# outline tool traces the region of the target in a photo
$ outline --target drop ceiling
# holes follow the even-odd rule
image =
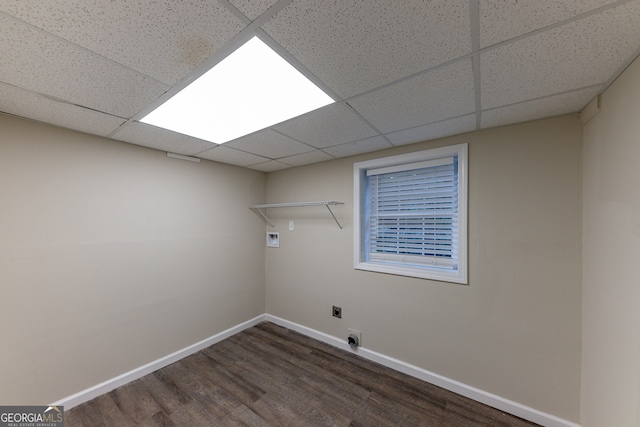
[[[0,0],[0,112],[164,151],[232,164],[268,172],[486,128],[580,111],[591,100],[600,93],[640,54],[640,0],[466,0],[414,1],[380,0],[327,2],[323,0],[50,0],[44,1]],[[221,145],[164,130],[138,121],[145,115],[254,36],[258,36],[335,99],[333,104]]]

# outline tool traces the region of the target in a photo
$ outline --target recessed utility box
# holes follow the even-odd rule
[[[266,237],[267,247],[279,247],[279,232],[267,232]]]

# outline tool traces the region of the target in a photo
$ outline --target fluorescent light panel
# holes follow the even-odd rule
[[[214,67],[143,118],[142,122],[219,144],[229,141],[332,103],[333,99],[308,79],[258,38],[254,37]]]

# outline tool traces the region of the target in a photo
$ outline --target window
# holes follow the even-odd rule
[[[354,172],[355,268],[365,270],[467,284],[467,143],[429,150],[355,163]]]

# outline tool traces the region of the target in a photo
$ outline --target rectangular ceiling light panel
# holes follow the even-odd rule
[[[254,37],[207,72],[143,118],[142,122],[212,142],[221,144],[332,103],[333,99],[308,79],[258,38]]]

